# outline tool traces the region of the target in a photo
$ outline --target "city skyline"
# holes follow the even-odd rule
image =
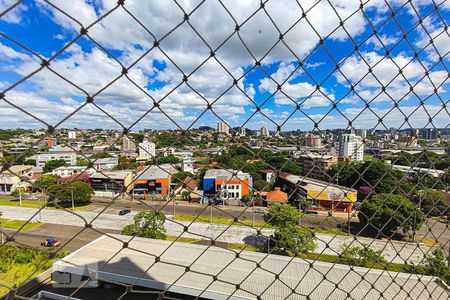
[[[185,22],[126,73],[134,83],[122,77],[94,98],[95,106],[88,104],[70,118],[63,126],[89,128],[94,123],[105,128],[117,129],[121,126],[99,109],[103,110],[127,127],[151,109],[153,101],[146,93],[158,101],[162,99],[159,108],[184,128],[214,124],[223,119],[233,127],[242,125],[250,118],[245,127],[275,129],[275,123],[282,126],[282,131],[314,129],[314,121],[319,123],[319,129],[347,127],[349,119],[354,127],[367,129],[387,127],[448,127],[448,112],[443,106],[447,97],[448,73],[445,66],[450,46],[445,38],[446,34],[439,18],[431,13],[432,0],[415,3],[420,13],[425,15],[423,25],[411,28],[410,23],[418,19],[417,13],[402,6],[401,0],[392,2],[392,9],[396,9],[396,19],[408,34],[407,39],[414,46],[414,50],[404,41],[390,19],[390,12],[381,1],[369,1],[365,6],[365,15],[359,9],[359,3],[345,2],[337,8],[340,18],[348,18],[345,28],[352,38],[339,25],[339,19],[328,3],[305,2],[301,8],[293,2],[288,10],[274,2],[268,2],[266,9],[284,35],[283,43],[277,41],[279,34],[266,15],[260,12],[238,31],[256,59],[264,58],[256,68],[254,59],[238,42],[233,22],[217,2],[202,6],[200,13],[208,13],[208,18],[201,22],[193,17],[191,23],[214,49],[232,33],[232,38],[214,53],[214,59],[210,58],[210,51]],[[0,39],[0,90],[6,90],[5,99],[53,126],[82,105],[87,98],[83,91],[94,94],[123,72],[121,64],[127,67],[154,45],[150,36],[125,13],[117,12],[89,29],[89,37],[82,36],[50,63],[52,70],[71,81],[75,86],[63,80],[46,68],[9,91],[10,86],[40,66],[41,61],[18,45],[4,38]],[[46,3],[30,3],[8,13],[0,22],[2,32],[31,48],[43,58],[48,59],[76,36],[81,27]],[[136,16],[151,15],[154,20],[145,23],[159,38],[172,27],[184,20],[182,10],[169,1],[156,1],[150,6],[128,0],[126,6]],[[79,8],[84,11],[79,22],[85,27],[115,5],[115,1],[98,1],[90,3],[82,1],[55,1],[57,7],[70,13]],[[2,128],[18,127],[37,128],[44,125],[2,100],[0,124]],[[160,112],[149,112],[134,128],[177,129],[176,125]],[[257,0],[233,6],[233,12],[240,23],[260,5]],[[318,34],[334,33],[321,40],[304,20],[288,31],[297,20],[302,7],[312,25],[322,24]],[[125,21],[129,29],[112,36],[111,32]],[[277,44],[268,56],[260,41]],[[207,32],[214,23],[224,29],[222,34]],[[187,12],[195,9],[194,1],[185,1],[182,6]],[[191,88],[183,84],[170,93],[184,78],[180,70],[186,74]],[[233,87],[233,79],[218,62],[239,80]],[[450,6],[446,3],[439,6],[446,15]],[[427,32],[433,39],[433,45],[426,43]],[[206,108],[209,101],[213,110],[201,115]],[[372,32],[371,25],[379,28],[375,37]],[[158,12],[166,13],[163,23]],[[354,51],[354,41],[359,45],[358,52]],[[277,91],[277,81],[284,92]],[[433,116],[433,123],[429,124],[429,115]],[[173,56],[176,67],[168,58]],[[195,70],[204,61],[202,67]]]

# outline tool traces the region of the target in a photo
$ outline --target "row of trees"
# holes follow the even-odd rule
[[[79,181],[58,183],[59,176],[50,174],[48,175],[44,175],[35,182],[36,186],[44,189],[55,196],[62,205],[71,203],[72,201],[76,204],[85,204],[89,203],[91,199],[94,194],[94,190],[87,184]]]

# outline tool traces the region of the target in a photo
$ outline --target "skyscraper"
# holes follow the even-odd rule
[[[132,152],[136,151],[136,145],[128,136],[124,136],[122,139],[122,146],[121,150],[125,152]]]
[[[339,156],[347,158],[351,158],[354,161],[363,161],[364,149],[364,145],[361,137],[354,134],[342,134],[339,139]]]
[[[263,126],[264,127],[261,127],[260,131],[260,135],[264,137],[268,137],[270,136],[269,132],[267,128]]]
[[[217,132],[220,133],[226,134],[229,135],[230,133],[230,128],[228,124],[222,121],[220,121],[219,123],[218,121],[217,128]]]

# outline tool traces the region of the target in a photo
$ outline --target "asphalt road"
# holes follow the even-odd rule
[[[432,249],[425,246],[420,246],[416,244],[390,240],[374,240],[370,238],[316,233],[317,245],[315,252],[333,255],[337,255],[348,245],[366,245],[375,250],[380,250],[389,261],[400,263],[406,261],[416,264],[423,263],[424,256]],[[41,236],[45,234],[47,236],[54,233],[54,237],[69,240],[71,236],[79,237],[81,228],[65,232],[66,225],[81,227],[88,223],[101,232],[114,230],[118,231],[126,225],[131,224],[136,211],[121,217],[116,213],[104,212],[100,214],[92,211],[79,211],[75,213],[59,210],[44,209],[41,214],[42,222],[54,224],[60,231],[48,231],[48,227],[43,227],[37,234]],[[263,229],[260,236],[256,229],[248,226],[233,226],[204,223],[193,223],[185,221],[173,221],[169,219],[165,223],[167,235],[209,240],[213,239],[221,242],[257,245],[265,245],[269,236],[273,234],[273,229]],[[2,206],[1,209],[5,218],[11,219],[35,221],[39,217],[35,208],[25,208],[6,206]],[[84,238],[80,236],[80,242],[86,242],[93,237],[88,236]],[[33,228],[28,233],[36,233]],[[184,228],[188,228],[188,232],[184,232]],[[25,232],[25,238],[30,236]]]
[[[14,235],[15,242],[22,245],[39,249],[46,249],[40,246],[40,243],[48,238],[53,238],[62,242],[62,250],[66,250],[72,252],[101,236],[103,234],[92,229],[75,226],[57,224],[50,224],[46,223],[26,231],[22,231]],[[14,234],[17,230],[8,229],[4,229],[5,233],[10,236]],[[117,230],[102,230],[103,232],[112,233],[121,233]]]
[[[248,207],[225,206],[217,205],[211,211],[211,207],[206,207],[199,204],[191,204],[179,202],[175,205],[171,202],[167,203],[158,201],[145,201],[145,204],[136,200],[133,201],[129,200],[118,199],[112,203],[110,199],[94,197],[91,202],[96,206],[103,207],[107,206],[110,208],[121,209],[125,208],[138,211],[151,209],[162,210],[166,215],[183,214],[198,216],[199,215],[207,217],[214,216],[212,217],[237,218],[241,220],[254,220],[257,222],[263,221],[263,214],[254,212],[254,208]],[[340,228],[340,226],[348,223],[347,214],[336,214],[329,216],[320,214],[318,215],[304,215],[302,218],[302,222],[307,226],[321,226],[329,228]],[[352,218],[352,221],[357,221],[357,218]]]

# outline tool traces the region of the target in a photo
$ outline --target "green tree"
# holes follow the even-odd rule
[[[76,159],[77,163],[77,166],[87,166],[89,165],[89,161],[87,159],[83,158],[78,158]]]
[[[121,156],[120,156],[118,161],[118,165],[113,168],[113,170],[122,170],[135,169],[140,165],[133,159],[129,159],[125,157]]]
[[[81,204],[85,204],[90,202],[91,198],[94,194],[94,190],[84,182],[70,182],[72,183],[67,183],[55,185],[49,187],[49,191],[51,191],[55,193],[58,200],[62,203],[71,203],[73,198],[74,203]]]
[[[46,175],[44,175],[35,181],[35,185],[40,188],[44,189],[48,189],[50,185],[56,185],[57,183],[57,181],[60,177],[56,175],[50,174]]]
[[[413,197],[414,201],[424,214],[428,216],[437,216],[450,215],[450,210],[446,208],[448,207],[444,200],[444,193],[439,191],[435,191],[430,189],[423,190]]]
[[[43,172],[46,173],[50,172],[55,169],[59,167],[67,166],[67,165],[66,161],[62,159],[57,159],[59,160],[51,160],[45,163],[44,167],[43,168]]]
[[[134,218],[134,223],[126,226],[122,230],[122,234],[127,235],[143,237],[147,238],[160,239],[166,239],[166,231],[164,225],[165,219],[165,215],[161,212],[150,211],[148,212],[140,211]]]
[[[178,172],[172,175],[172,182],[177,183],[181,181],[187,177],[193,178],[191,177],[195,176],[191,173],[189,172],[180,171],[182,172]]]
[[[273,188],[273,184],[268,182],[264,180],[255,180],[253,184],[254,189],[258,191],[271,191]]]
[[[333,178],[334,182],[344,186],[352,187],[358,189],[362,186],[369,186],[374,189],[376,193],[390,193],[403,194],[409,192],[410,186],[405,184],[402,180],[404,175],[400,171],[392,169],[392,168],[379,161],[369,161],[371,162],[357,163],[340,163],[334,166],[328,171],[331,178]]]
[[[24,162],[25,165],[36,165],[36,160],[34,159],[26,159]]]
[[[450,273],[449,269],[447,265],[445,253],[440,249],[435,249],[431,254],[427,255],[426,260],[426,271],[427,275],[436,276],[441,278],[447,281],[447,283],[450,279]]]
[[[112,157],[112,155],[106,152],[99,152],[94,154],[90,157],[92,160],[97,159],[104,158],[108,158]]]
[[[411,230],[418,230],[421,226],[425,219],[423,212],[416,208],[414,204],[408,199],[400,195],[386,194],[378,194],[362,202],[358,216],[362,226],[370,230],[379,231],[388,236],[398,229],[402,229],[405,233]]]
[[[274,234],[275,239],[279,248],[282,248],[286,251],[290,251],[296,256],[300,253],[305,253],[310,252],[315,250],[316,246],[315,242],[316,238],[311,230],[294,225],[290,224],[289,225],[280,227],[277,228]]]
[[[296,208],[288,204],[282,204],[274,203],[269,210],[263,217],[265,222],[273,226],[281,227],[285,227],[291,225],[291,226],[296,225],[301,215],[301,214]]]
[[[368,267],[372,267],[376,264],[383,264],[383,265],[387,263],[387,261],[382,254],[382,250],[372,250],[369,246],[365,245],[361,246],[349,246],[345,244],[342,246],[342,250],[340,254],[337,262],[343,264],[354,266]]]
[[[165,164],[176,164],[181,162],[182,161],[178,158],[172,155],[167,155],[169,156],[164,156],[158,157],[156,161],[155,161],[158,165]]]

